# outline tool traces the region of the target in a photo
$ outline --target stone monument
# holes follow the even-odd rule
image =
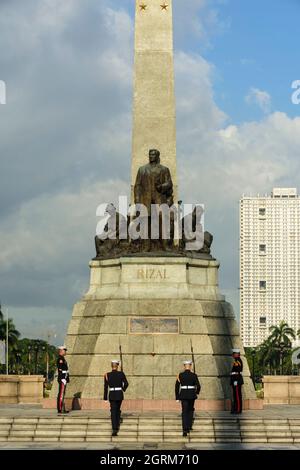
[[[123,367],[130,383],[123,409],[146,410],[152,409],[163,410],[179,409],[174,397],[175,379],[184,359],[191,357],[191,345],[194,351],[196,371],[202,384],[201,394],[196,406],[203,409],[224,409],[230,399],[229,373],[231,369],[231,349],[239,347],[243,350],[233,310],[218,289],[218,272],[219,264],[210,253],[212,235],[206,232],[204,238],[204,247],[196,252],[186,250],[184,241],[177,245],[171,240],[154,248],[151,239],[149,245],[135,243],[130,240],[100,241],[96,238],[97,255],[90,263],[91,273],[89,290],[74,307],[66,338],[71,379],[67,389],[68,400],[78,398],[82,408],[102,408],[103,376],[110,366],[110,360],[122,351]],[[142,202],[146,205],[156,202],[171,204],[177,199],[175,116],[172,25],[172,0],[137,0],[135,26],[135,60],[132,169],[132,202]],[[245,366],[244,375],[244,395],[246,407],[259,407],[246,360],[243,356]]]

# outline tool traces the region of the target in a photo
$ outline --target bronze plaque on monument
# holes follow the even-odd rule
[[[179,322],[178,318],[173,318],[151,317],[135,317],[129,319],[129,330],[130,334],[179,334]]]

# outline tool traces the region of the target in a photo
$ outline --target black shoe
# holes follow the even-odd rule
[[[184,431],[182,435],[184,436],[182,437],[187,437],[188,433],[187,431]]]
[[[120,424],[124,423],[123,422],[123,418],[121,416],[120,420]]]
[[[61,413],[64,414],[68,414],[70,412],[67,410],[65,410]]]
[[[112,435],[113,437],[118,435],[118,431],[117,430],[113,430]]]

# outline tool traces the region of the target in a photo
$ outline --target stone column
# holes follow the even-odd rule
[[[150,148],[157,148],[161,153],[161,163],[170,168],[174,186],[174,202],[178,200],[176,161],[176,134],[175,111],[174,82],[173,49],[172,0],[136,0],[135,25],[134,88],[133,117],[133,137],[132,160],[131,193],[133,196],[133,189],[138,168],[148,162],[148,152]]]

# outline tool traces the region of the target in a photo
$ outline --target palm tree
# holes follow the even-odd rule
[[[291,340],[295,340],[296,338],[295,330],[288,325],[283,319],[278,326],[271,326],[270,329],[271,334],[269,338],[272,343],[273,341],[275,345],[279,347],[280,343],[282,343],[286,346],[292,347],[291,346]]]
[[[8,344],[13,347],[15,346],[20,336],[20,332],[16,329],[12,319],[8,319]],[[7,325],[6,321],[2,320],[0,320],[0,340],[4,340],[6,339]]]
[[[270,334],[269,339],[273,350],[275,354],[275,360],[274,364],[275,366],[275,370],[278,370],[279,366],[281,367],[281,374],[283,374],[284,364],[284,357],[285,353],[290,353],[292,346],[292,340],[295,340],[296,338],[295,330],[288,325],[283,319],[279,325],[274,325],[270,327]]]
[[[276,368],[276,359],[277,352],[274,346],[273,342],[269,336],[259,347],[259,362],[263,369],[263,371],[267,365],[270,373]]]

